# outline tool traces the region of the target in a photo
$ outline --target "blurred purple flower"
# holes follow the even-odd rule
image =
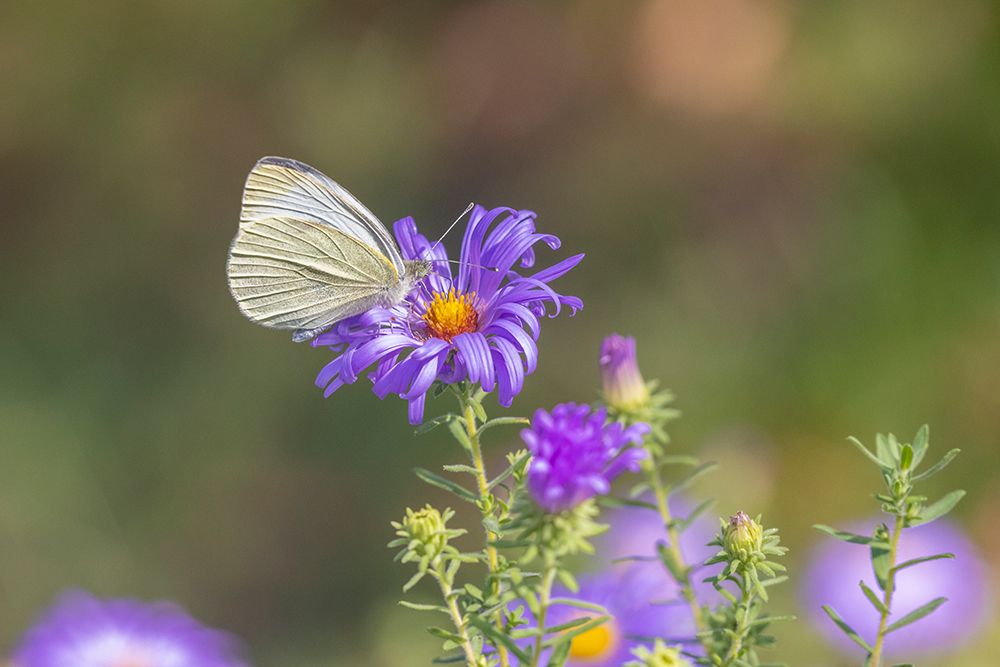
[[[81,591],[63,595],[43,619],[27,633],[13,655],[17,667],[246,667],[246,663],[238,656],[234,640],[227,634],[204,627],[175,605],[167,603],[145,603],[124,599],[102,601]]]
[[[640,447],[644,437],[650,430],[647,424],[636,424],[627,427],[617,422],[607,423],[606,409],[591,410],[589,406],[566,403],[558,405],[549,412],[540,409],[535,412],[530,428],[522,430],[521,435],[532,455],[528,473],[528,487],[537,504],[550,513],[557,513],[574,507],[588,498],[610,492],[610,482],[625,470],[637,471],[640,463],[648,454]]]
[[[641,407],[649,398],[649,391],[638,367],[635,338],[612,333],[602,341],[599,361],[601,370],[604,397],[608,404],[619,410],[628,411]]]
[[[657,636],[665,639],[668,644],[683,644],[686,650],[698,653],[694,622],[689,608],[681,598],[680,589],[659,558],[658,545],[667,541],[667,534],[659,513],[639,508],[621,508],[603,516],[611,528],[595,540],[595,561],[601,569],[614,573],[636,591],[641,591],[643,601],[660,609],[668,629]],[[716,553],[717,549],[708,545],[717,532],[717,523],[702,514],[680,536],[680,549],[687,564],[693,568],[691,580],[697,599],[703,604],[713,604],[722,598],[711,584],[703,581],[700,565]],[[675,495],[669,501],[672,517],[687,517],[692,510],[692,505]]]
[[[971,639],[980,631],[991,614],[990,582],[986,567],[969,539],[955,525],[944,520],[939,521],[905,530],[901,537],[897,562],[944,552],[955,553],[956,559],[927,562],[901,571],[897,576],[897,587],[893,597],[893,618],[898,619],[910,611],[938,596],[945,596],[949,600],[931,615],[888,635],[885,645],[888,656],[907,659],[917,654],[940,654],[953,651]],[[813,551],[801,591],[801,598],[815,625],[832,643],[846,653],[858,653],[858,647],[838,630],[820,609],[820,605],[830,605],[867,640],[871,641],[877,630],[879,615],[857,586],[860,579],[877,592],[868,548],[827,538]],[[867,523],[859,523],[847,529],[853,532],[869,534],[877,519]]]
[[[546,314],[548,303],[553,306],[552,318],[566,305],[573,312],[583,307],[580,298],[558,294],[547,284],[565,274],[579,263],[583,255],[574,255],[526,277],[514,271],[516,263],[525,269],[534,266],[534,245],[541,242],[556,250],[561,243],[555,236],[535,233],[535,213],[507,208],[486,209],[478,205],[473,208],[463,241],[457,277],[453,277],[443,245],[433,246],[418,230],[412,217],[396,221],[393,230],[405,259],[432,260],[435,269],[404,302],[393,308],[379,308],[343,321],[313,341],[314,347],[330,346],[338,355],[322,369],[315,381],[327,397],[346,384],[353,384],[367,367],[376,366],[369,375],[379,399],[395,393],[409,402],[409,421],[414,424],[422,422],[427,391],[436,380],[449,384],[468,380],[488,392],[497,387],[499,401],[505,408],[522,389],[525,376],[536,370],[539,317]]]

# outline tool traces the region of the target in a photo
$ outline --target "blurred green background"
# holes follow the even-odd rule
[[[436,498],[408,472],[459,457],[443,433],[413,439],[400,400],[377,401],[361,382],[325,402],[311,381],[329,356],[242,319],[226,290],[224,266],[246,172],[262,154],[287,155],[313,164],[349,187],[386,222],[410,214],[433,237],[470,202],[531,208],[565,246],[542,261],[583,250],[588,259],[557,286],[584,298],[584,312],[543,325],[540,368],[514,406],[514,413],[596,396],[598,341],[611,330],[637,335],[644,372],[676,390],[684,416],[672,431],[677,448],[720,459],[724,468],[697,491],[720,496],[719,511],[762,511],[792,547],[792,568],[819,536],[807,526],[868,516],[877,477],[843,439],[892,430],[907,438],[929,421],[935,450],[961,446],[964,455],[928,489],[967,488],[957,518],[995,563],[998,550],[1000,393],[1000,43],[996,3],[964,1],[797,3],[766,0],[559,2],[33,2],[0,3],[0,648],[5,652],[60,589],[80,586],[101,594],[178,599],[201,618],[245,637],[258,667],[424,665],[437,644],[419,628],[423,618],[394,606],[407,574],[383,547],[402,508]],[[781,629],[782,657],[796,665],[840,665],[804,621]],[[1000,640],[988,637],[941,665],[992,665]],[[495,459],[516,442],[513,432],[486,443]],[[795,610],[791,589],[777,605]]]

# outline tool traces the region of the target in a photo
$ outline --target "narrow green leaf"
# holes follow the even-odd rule
[[[531,423],[529,419],[521,417],[497,417],[485,422],[480,428],[479,431],[481,433],[487,430],[498,426],[511,425],[526,425]]]
[[[458,419],[459,418],[455,415],[451,413],[435,417],[419,425],[414,431],[415,435],[422,435],[442,425]]]
[[[682,531],[692,524],[696,519],[713,506],[716,502],[713,497],[702,502],[686,517],[677,522],[678,530]]]
[[[900,470],[909,470],[913,463],[914,457],[914,451],[911,444],[905,444],[901,447],[900,458]]]
[[[468,618],[468,623],[476,628],[496,644],[501,644],[517,657],[522,664],[526,664],[530,663],[530,655],[513,641],[509,636],[500,630],[488,620],[479,617],[471,614]]]
[[[929,523],[945,515],[952,510],[965,494],[965,490],[957,490],[949,493],[934,503],[923,508],[918,519],[910,522],[911,527]]]
[[[866,651],[871,654],[872,649],[864,639],[848,624],[841,618],[833,608],[828,605],[823,605],[822,609],[830,618],[845,634],[849,638]]]
[[[707,462],[700,465],[695,468],[685,476],[672,485],[669,491],[671,495],[689,486],[700,477],[719,466],[717,462]]]
[[[556,646],[564,642],[569,643],[577,636],[595,628],[605,623],[609,620],[610,616],[601,616],[589,620],[573,629],[561,631],[558,635],[543,642],[543,647],[547,648]]]
[[[870,587],[866,585],[863,580],[858,582],[863,593],[875,608],[878,611],[883,614],[888,614],[889,610],[884,603]]]
[[[876,453],[878,458],[887,468],[894,468],[898,460],[895,449],[890,442],[890,438],[894,442],[894,437],[890,433],[888,437],[882,434],[876,434]]]
[[[490,491],[509,477],[517,467],[523,464],[526,459],[530,459],[531,455],[530,453],[526,453],[510,464],[507,468],[488,483],[488,489]]]
[[[938,597],[905,615],[886,629],[886,634],[893,632],[926,617],[947,601],[946,597]]]
[[[885,464],[869,450],[855,437],[849,437],[848,440],[850,442],[871,461],[881,469],[887,470],[891,467]]]
[[[609,508],[634,507],[648,509],[657,511],[658,507],[654,504],[646,501],[610,496],[599,496],[597,501],[601,506]]]
[[[928,478],[941,471],[959,454],[961,450],[956,448],[949,451],[936,463],[921,473],[916,475],[912,479],[912,481],[917,482]]]
[[[463,420],[457,419],[449,422],[448,427],[452,435],[467,452],[472,452],[472,445],[465,428]]]
[[[467,489],[455,482],[422,468],[415,468],[414,472],[416,476],[427,483],[437,487],[451,492],[463,499],[469,502],[476,502],[477,496]]]
[[[845,531],[839,530],[824,524],[814,524],[813,528],[825,533],[842,541],[858,544],[868,545],[873,543],[874,538]],[[887,542],[883,547],[888,548]]]
[[[475,475],[479,473],[474,467],[464,464],[448,464],[442,466],[442,469],[447,472],[461,472]]]
[[[574,598],[560,597],[553,597],[550,601],[550,605],[562,605],[569,606],[595,612],[602,615],[609,614],[608,610],[604,607],[598,604],[588,602]]]
[[[955,555],[951,553],[942,553],[929,556],[921,557],[912,559],[899,564],[892,568],[894,572],[897,572],[907,568],[921,563],[943,559],[954,559]]]
[[[440,605],[413,603],[402,599],[398,604],[407,608],[419,611],[438,611],[447,613],[448,609]]]
[[[571,643],[567,642],[558,646],[551,654],[546,667],[562,667],[565,665],[568,658],[571,647]]]
[[[918,430],[912,442],[912,446],[914,455],[913,460],[913,468],[917,467],[923,459],[927,451],[929,443],[929,426],[924,423]]]
[[[886,587],[891,564],[889,542],[890,537],[888,528],[885,524],[881,524],[874,530],[874,537],[870,547],[873,570],[879,588],[884,591]]]

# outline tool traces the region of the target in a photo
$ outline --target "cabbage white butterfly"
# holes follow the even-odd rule
[[[293,329],[293,342],[308,341],[337,322],[379,306],[390,307],[401,302],[415,285],[433,269],[430,261],[404,260],[398,247],[386,227],[348,191],[316,169],[295,160],[277,157],[264,157],[252,168],[244,187],[239,228],[229,250],[227,269],[229,288],[241,311],[252,321],[268,328]]]

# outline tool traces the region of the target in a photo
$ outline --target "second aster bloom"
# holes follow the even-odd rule
[[[537,410],[529,428],[522,431],[521,436],[532,455],[528,473],[528,488],[535,502],[547,512],[556,513],[567,510],[594,496],[609,493],[611,481],[626,470],[637,471],[642,460],[649,455],[640,447],[650,428],[645,424],[624,425],[617,422],[608,423],[606,409],[591,410],[590,406],[567,403],[558,405],[550,411]]]
[[[27,633],[14,653],[14,663],[19,667],[246,667],[246,663],[240,658],[229,635],[204,627],[176,606],[168,603],[143,603],[126,599],[102,600],[81,592],[64,595],[39,623]]]
[[[478,205],[472,209],[463,240],[457,275],[453,274],[442,245],[435,246],[419,233],[412,217],[395,222],[394,232],[404,258],[432,261],[434,270],[401,304],[392,308],[377,308],[341,322],[312,342],[315,347],[331,347],[338,355],[322,369],[315,382],[327,397],[344,385],[354,383],[367,368],[374,367],[369,376],[379,399],[394,393],[409,402],[409,421],[415,425],[422,421],[427,393],[436,381],[451,384],[468,381],[488,392],[497,389],[499,403],[507,408],[523,387],[524,378],[537,368],[537,342],[540,332],[539,318],[550,311],[553,318],[565,306],[573,312],[583,307],[580,298],[560,295],[548,285],[577,265],[584,255],[575,255],[530,275],[520,275],[514,267],[531,268],[535,261],[534,246],[541,242],[554,249],[561,245],[557,237],[536,232],[534,213],[507,208],[486,209]]]
[[[648,401],[650,396],[648,388],[640,372],[637,359],[635,338],[612,333],[602,341],[599,361],[601,370],[604,400],[613,408],[622,412],[632,412],[644,406]]]

